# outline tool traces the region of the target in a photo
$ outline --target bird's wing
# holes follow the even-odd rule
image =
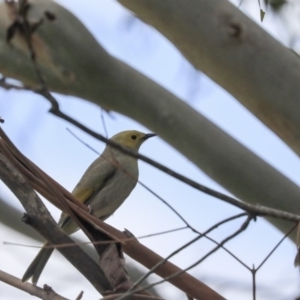
[[[76,199],[83,203],[88,204],[92,197],[100,191],[107,184],[109,180],[113,178],[118,168],[114,163],[100,156],[99,158],[94,161],[86,171],[72,192]],[[67,214],[62,213],[59,221],[59,226],[64,227],[68,221],[69,218]]]
[[[90,187],[86,187],[88,188],[75,189],[72,193],[75,197],[78,200],[83,203],[85,203],[93,194],[93,189]]]

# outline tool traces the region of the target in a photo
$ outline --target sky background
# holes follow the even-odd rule
[[[172,44],[152,28],[133,17],[129,12],[113,0],[96,0],[78,1],[64,0],[58,1],[78,17],[108,52],[129,64],[189,103],[194,108],[299,185],[299,159],[282,141],[251,114],[229,94],[191,66]],[[6,122],[2,127],[18,148],[35,163],[68,190],[72,190],[89,164],[98,156],[74,138],[65,128],[69,129],[101,153],[104,145],[62,120],[48,113],[49,103],[41,97],[30,92],[7,91],[0,89],[0,115]],[[140,180],[178,210],[189,223],[200,231],[204,231],[216,222],[238,213],[238,209],[199,192],[140,161]],[[128,199],[107,222],[121,230],[127,227],[136,237],[185,226],[165,205],[140,186],[137,186]],[[189,272],[229,299],[252,299],[251,273],[221,249]],[[257,274],[257,299],[294,299],[300,288],[299,271],[292,266],[296,250],[294,243],[286,240]],[[258,265],[282,237],[282,233],[261,218],[226,246],[250,267]],[[84,299],[99,299],[99,295],[91,286],[56,250],[40,279],[39,285],[48,284],[58,293],[70,299],[76,298],[80,291],[84,290]],[[157,136],[141,146],[141,153],[202,184],[228,194],[222,187],[215,183],[184,157]],[[4,245],[3,242],[13,242],[37,246],[41,244],[0,225],[0,269],[20,278],[39,249]],[[262,26],[283,43],[298,50],[299,16],[299,4],[292,0],[290,6],[278,17],[268,11]],[[98,107],[80,99],[55,94],[62,110],[97,132],[105,134],[101,118],[101,112]],[[174,233],[143,239],[142,243],[162,256],[166,256],[195,236],[189,229]],[[202,239],[171,259],[181,268],[186,268],[207,253],[215,245]],[[109,137],[122,130],[133,129],[149,132],[147,128],[117,113],[103,114]],[[33,297],[0,282],[0,299],[31,299]],[[238,228],[241,223],[239,219],[220,228],[210,236],[220,241]],[[185,295],[170,285],[165,284],[157,289],[167,299],[186,299]],[[259,24],[259,9],[257,1],[244,1],[242,9]],[[24,212],[22,207],[1,182],[0,195]],[[47,204],[54,217],[58,219],[60,212],[51,205]],[[84,238],[83,233],[75,233],[80,237]]]

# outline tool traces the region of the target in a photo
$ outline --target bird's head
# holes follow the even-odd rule
[[[156,134],[151,134],[153,133],[146,134],[138,131],[132,130],[127,130],[129,131],[124,131],[117,134],[112,137],[111,136],[111,140],[123,146],[130,148],[130,149],[138,151],[141,144],[149,138],[156,136]]]

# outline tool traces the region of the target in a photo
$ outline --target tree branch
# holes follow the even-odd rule
[[[300,64],[299,57],[276,40],[227,0],[202,1],[192,0],[187,5],[185,0],[175,1],[169,0],[165,1],[155,0],[151,1],[145,0],[117,0],[123,5],[148,24],[154,27],[174,44],[194,67],[202,71],[208,76],[219,84],[230,93],[293,149],[300,156],[300,121],[298,112],[300,111],[298,75],[300,71]]]
[[[34,228],[50,242],[53,244],[69,244],[73,243],[75,247],[72,247],[68,249],[64,248],[59,248],[59,251],[83,274],[100,293],[106,290],[110,290],[112,289],[98,265],[79,247],[65,234],[60,229],[55,222],[38,196],[23,178],[0,152],[0,178],[11,190],[20,201],[27,213],[25,220],[28,223]]]
[[[23,282],[18,278],[7,273],[1,270],[0,271],[0,280],[18,289],[44,300],[68,300],[68,299],[57,294],[53,291],[51,287],[44,285],[44,289],[41,288],[27,282]]]

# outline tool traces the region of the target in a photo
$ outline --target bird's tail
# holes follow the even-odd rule
[[[31,278],[33,284],[36,284],[44,268],[54,249],[55,248],[48,248],[46,247],[50,245],[47,241],[39,252],[28,268],[23,276],[22,281],[23,283]]]

